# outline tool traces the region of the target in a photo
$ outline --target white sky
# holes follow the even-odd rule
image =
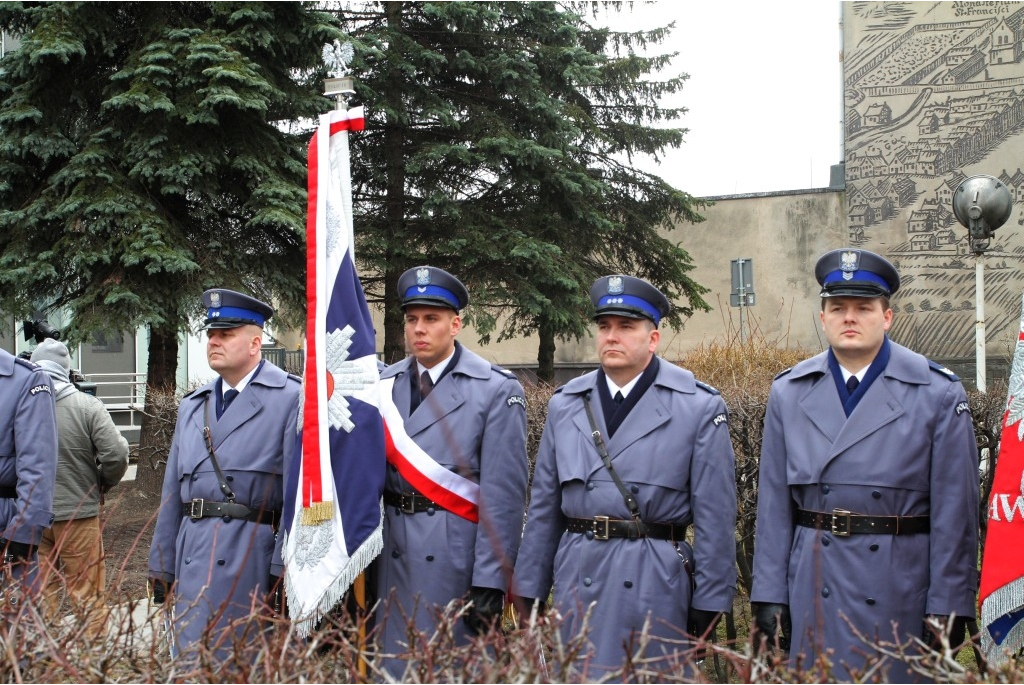
[[[679,52],[672,69],[690,74],[677,102],[690,110],[675,125],[690,129],[681,148],[669,152],[659,167],[650,161],[638,164],[682,190],[698,196],[721,195],[828,187],[831,166],[842,161],[841,3],[831,0],[813,0],[696,2],[677,0],[627,6],[611,21],[626,28],[652,28],[675,20],[676,27],[658,52]]]

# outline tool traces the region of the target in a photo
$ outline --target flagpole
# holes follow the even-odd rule
[[[368,664],[364,656],[367,646],[366,615],[367,609],[366,574],[365,570],[357,576],[353,584],[352,590],[357,608],[357,647],[359,656],[357,666],[358,673],[365,679],[368,674]],[[336,111],[343,112],[348,110],[349,99],[355,94],[354,86],[355,78],[344,74],[343,76],[324,79],[324,95],[334,98]]]

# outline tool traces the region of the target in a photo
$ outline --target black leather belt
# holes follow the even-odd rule
[[[873,516],[854,514],[847,510],[836,509],[831,512],[814,512],[816,511],[797,510],[796,523],[801,526],[828,531],[837,536],[844,537],[854,534],[908,535],[928,532],[930,528],[930,516]]]
[[[622,538],[635,539],[643,537],[666,540],[680,541],[685,539],[687,525],[666,523],[644,523],[645,532],[641,534],[638,522],[631,520],[612,519],[606,516],[596,516],[592,518],[566,518],[566,530],[572,533],[585,534],[592,533],[595,540],[607,540],[611,538]]]
[[[281,512],[274,510],[254,510],[249,507],[238,503],[213,501],[201,499],[194,499],[183,504],[185,515],[192,519],[197,519],[221,517],[225,517],[244,520],[260,524],[267,524],[277,528],[280,522]]]
[[[436,503],[417,492],[397,492],[385,490],[383,496],[383,500],[385,505],[398,507],[404,514],[412,514],[424,512],[431,510],[446,510],[443,506]]]
[[[16,486],[0,486],[0,498],[11,499],[18,499],[17,490]]]

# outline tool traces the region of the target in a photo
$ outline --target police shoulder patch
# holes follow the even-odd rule
[[[931,360],[927,360],[931,369],[940,373],[947,377],[952,381],[959,381],[960,379],[953,371]]]
[[[965,400],[958,403],[955,408],[955,412],[957,416],[959,416],[964,413],[971,413],[970,406],[968,401]]]
[[[721,393],[717,389],[709,385],[698,380],[699,381],[695,381],[697,386],[714,395],[718,395]]]
[[[525,411],[526,407],[526,401],[524,396],[520,395],[510,395],[506,400],[507,406],[511,407],[514,405],[518,405],[522,406]]]
[[[31,395],[36,395],[44,392],[50,395],[51,391],[51,388],[49,384],[40,384],[32,387],[29,391]]]
[[[723,412],[713,417],[712,421],[713,425],[717,427],[722,424],[728,424],[728,418],[727,413]]]

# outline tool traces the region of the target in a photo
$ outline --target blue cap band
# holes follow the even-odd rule
[[[620,295],[605,295],[599,300],[596,308],[598,317],[602,314],[601,310],[608,306],[623,305],[628,308],[640,310],[646,314],[653,320],[657,326],[660,322],[660,314],[657,309],[644,299],[630,295],[622,294]]]
[[[417,298],[426,298],[441,299],[449,303],[457,311],[460,309],[458,299],[450,290],[434,285],[428,285],[426,286],[413,286],[406,290],[404,297],[406,301]]]
[[[207,318],[210,320],[223,319],[241,319],[250,321],[255,325],[262,327],[265,322],[264,317],[252,310],[235,307],[208,308]]]
[[[885,279],[873,272],[864,270],[860,270],[852,272],[845,272],[841,270],[835,270],[827,275],[822,282],[823,286],[830,283],[846,281],[863,282],[868,281],[876,284],[880,286],[887,292],[891,292],[891,286]],[[851,274],[852,278],[843,278],[844,274]]]

